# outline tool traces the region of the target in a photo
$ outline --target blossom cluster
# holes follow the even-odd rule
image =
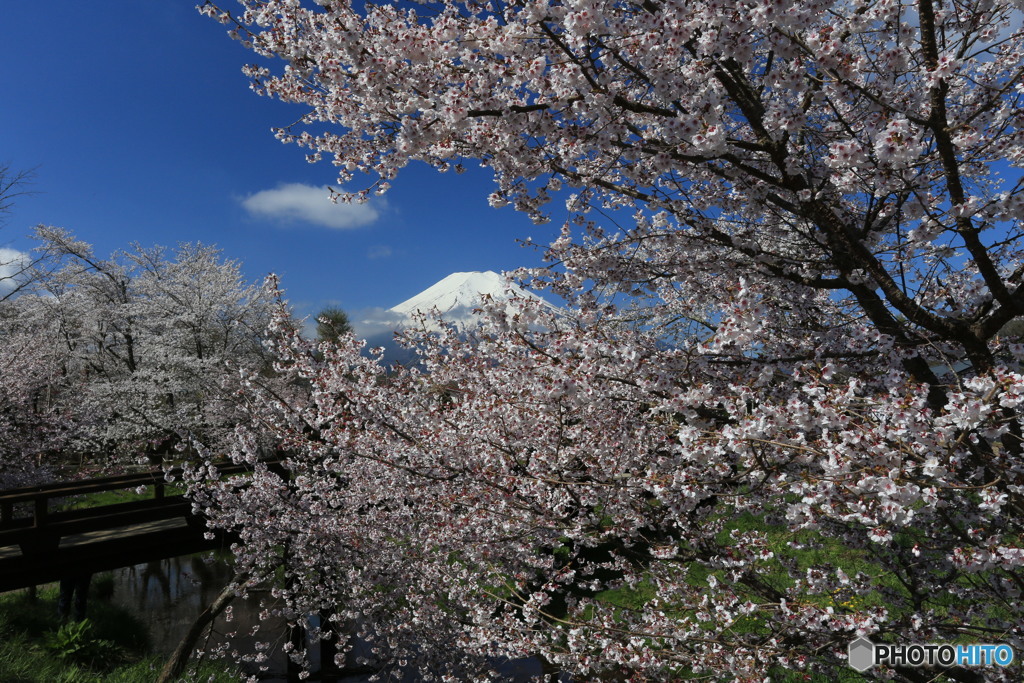
[[[4,344],[4,365],[0,366],[0,392],[7,392],[10,421],[0,448],[0,458],[6,467],[31,457],[102,468],[132,463],[141,455],[173,454],[173,444],[192,433],[208,441],[237,423],[230,392],[222,390],[221,379],[232,374],[228,364],[254,369],[267,366],[262,343],[274,301],[270,291],[245,283],[237,263],[223,260],[218,250],[200,245],[181,245],[173,255],[162,248],[137,247],[102,258],[93,253],[92,247],[61,228],[39,226],[37,256],[21,291],[0,306],[0,337]],[[57,434],[61,439],[46,445]]]
[[[367,173],[377,181],[351,201],[385,190],[411,161],[446,170],[473,158],[492,170],[497,186],[489,201],[547,220],[552,198],[565,198],[566,224],[546,252],[552,266],[519,275],[569,301],[563,317],[522,301],[515,312],[482,301],[480,329],[409,334],[418,364],[387,370],[350,338],[314,350],[283,322],[277,333],[278,372],[311,389],[308,398],[249,382],[250,426],[240,429],[232,458],[252,463],[256,477],[227,486],[195,485],[197,506],[243,537],[235,555],[246,569],[288,577],[280,592],[295,615],[328,607],[361,624],[390,660],[440,677],[484,677],[497,657],[537,656],[549,672],[622,679],[689,677],[761,680],[778,667],[829,672],[845,667],[845,646],[858,635],[912,642],[998,637],[1020,649],[1024,488],[1020,316],[1024,315],[1021,166],[1024,162],[1024,44],[1020,4],[813,0],[797,3],[702,0],[355,3],[337,0],[312,10],[296,0],[244,0],[238,16],[204,4],[257,54],[285,62],[277,72],[265,61],[246,70],[257,92],[307,106],[307,115],[278,138],[334,159],[342,182]],[[289,456],[277,471],[261,466],[257,444],[271,441]]]

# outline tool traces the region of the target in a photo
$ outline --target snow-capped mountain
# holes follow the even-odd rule
[[[537,295],[515,284],[509,284],[503,276],[493,271],[471,271],[453,273],[414,296],[386,310],[378,309],[374,315],[365,317],[355,325],[357,334],[366,339],[369,347],[383,346],[386,350],[385,360],[407,361],[410,357],[393,341],[395,332],[414,323],[418,312],[429,315],[435,310],[440,312],[444,321],[464,329],[477,324],[474,311],[486,296],[495,301],[510,301],[514,298],[525,298],[537,300],[554,309],[552,305]],[[427,319],[428,330],[432,323]]]
[[[503,276],[493,271],[454,272],[417,295],[389,309],[389,312],[403,316],[411,320],[416,312],[429,313],[435,309],[440,312],[447,322],[462,324],[471,323],[473,311],[486,296],[496,301],[502,301],[518,298],[544,300],[516,284],[507,284]]]

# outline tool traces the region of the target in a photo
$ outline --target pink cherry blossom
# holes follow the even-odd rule
[[[405,335],[420,361],[414,366],[386,370],[351,338],[315,350],[281,317],[274,342],[279,376],[310,393],[279,391],[257,374],[247,377],[248,423],[239,427],[230,457],[252,464],[256,475],[229,488],[192,478],[196,506],[243,537],[235,556],[243,568],[288,579],[278,590],[293,615],[331,606],[356,623],[390,661],[457,680],[486,677],[496,657],[539,656],[550,670],[582,678],[657,680],[690,675],[761,681],[777,667],[845,673],[845,647],[858,634],[912,642],[1000,639],[1022,649],[1022,511],[1020,316],[1024,315],[1022,213],[1024,37],[1020,3],[802,2],[437,2],[355,5],[339,0],[309,9],[296,0],[242,0],[243,11],[225,21],[264,61],[245,70],[257,93],[304,105],[306,116],[277,137],[335,162],[339,182],[367,173],[383,191],[417,160],[443,170],[472,159],[492,170],[497,185],[489,200],[546,221],[563,198],[568,219],[546,253],[552,267],[517,275],[570,301],[564,316],[521,302],[516,312],[481,301],[480,329]],[[277,444],[289,455],[282,471],[259,464],[262,443]],[[984,668],[983,678],[1007,681],[1013,672]]]

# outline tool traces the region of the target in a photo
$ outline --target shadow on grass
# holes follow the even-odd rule
[[[139,683],[155,680],[163,664],[163,657],[148,655],[151,643],[145,623],[129,611],[110,602],[113,582],[109,576],[98,575],[92,583],[87,609],[87,622],[62,625],[57,614],[57,584],[51,584],[40,588],[35,598],[26,590],[0,594],[0,680],[4,683]],[[202,679],[224,683],[238,680],[238,675],[208,664],[201,667]]]

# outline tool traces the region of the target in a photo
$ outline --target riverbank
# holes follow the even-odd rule
[[[57,613],[58,588],[55,583],[40,587],[34,597],[28,589],[0,594],[0,681],[11,683],[135,683],[154,680],[166,658],[154,645],[149,630],[142,619],[127,609],[112,602],[113,576],[102,575],[95,578],[90,589],[86,620],[80,622],[70,621],[62,624]],[[226,662],[202,664],[201,679],[225,683],[239,680],[236,672],[226,670]]]

